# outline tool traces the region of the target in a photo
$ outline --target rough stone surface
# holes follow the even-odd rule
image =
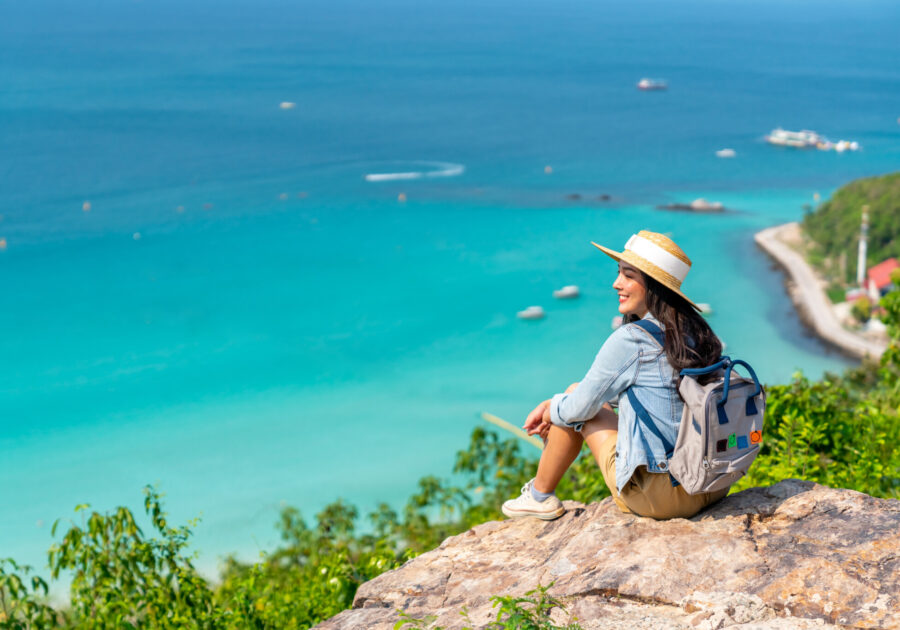
[[[317,626],[321,629],[392,628],[401,609],[416,617],[438,615],[437,624],[451,629],[465,625],[459,613],[466,606],[473,626],[482,627],[492,616],[491,595],[520,595],[533,588],[553,582],[551,593],[566,599],[568,609],[585,629],[683,628],[692,630],[822,628],[900,628],[900,501],[876,499],[854,491],[835,489],[790,479],[768,488],[755,488],[734,494],[693,518],[658,521],[621,513],[609,499],[589,506],[566,501],[567,514],[552,523],[531,519],[486,523],[445,541],[441,546],[361,586],[352,608]]]

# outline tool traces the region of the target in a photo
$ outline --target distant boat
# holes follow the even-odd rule
[[[702,198],[698,198],[690,203],[690,208],[695,211],[704,212],[719,212],[725,208],[721,202],[712,202]]]
[[[768,143],[778,146],[785,146],[795,148],[814,148],[824,151],[834,151],[841,153],[848,151],[856,151],[861,148],[858,142],[854,141],[841,140],[834,142],[811,130],[793,131],[788,131],[777,127],[764,138]]]
[[[540,306],[530,306],[525,309],[517,313],[517,318],[525,320],[537,320],[545,318],[545,310]]]
[[[769,133],[765,138],[768,143],[778,146],[783,146],[795,148],[816,148],[819,144],[823,144],[828,141],[817,133],[811,130],[791,131],[780,128],[776,128]]]
[[[728,148],[724,148],[726,149],[717,150],[715,153],[717,157],[722,158],[735,158],[736,154],[735,150]]]
[[[557,299],[571,299],[579,297],[580,294],[579,289],[576,285],[567,285],[558,290],[553,291],[553,297]]]
[[[642,78],[637,84],[637,88],[646,91],[656,91],[667,90],[668,86],[666,82],[662,80],[646,78]]]
[[[702,198],[698,198],[689,203],[673,203],[657,206],[658,209],[669,210],[675,210],[702,213],[720,213],[725,211],[724,205],[720,202],[712,202]]]
[[[292,109],[296,107],[296,103],[292,102],[281,102],[279,106],[281,110],[282,109],[285,110]]]
[[[711,305],[707,303],[696,303],[700,313],[704,315],[711,315],[713,312]]]
[[[859,150],[860,146],[857,141],[851,141],[841,140],[833,144],[833,149],[838,152],[851,151],[855,151]]]

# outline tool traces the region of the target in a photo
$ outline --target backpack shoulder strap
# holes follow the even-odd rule
[[[641,319],[631,323],[642,329],[654,339],[661,348],[664,348],[665,337],[663,332],[657,324],[650,320],[646,319]]]
[[[670,443],[661,433],[649,413],[639,400],[633,390],[633,385],[625,390],[627,396],[632,407],[636,414],[639,423],[656,436],[660,441],[665,450],[667,459],[672,456],[674,449],[674,444]],[[660,327],[652,321],[645,319],[641,319],[632,323],[643,330],[652,337],[662,350],[665,339],[664,334]],[[675,478],[670,475],[670,479],[673,486],[680,485]]]

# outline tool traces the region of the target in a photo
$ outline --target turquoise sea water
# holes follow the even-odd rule
[[[196,545],[207,568],[229,550],[248,556],[275,543],[274,523],[280,504],[298,505],[308,517],[339,495],[368,510],[380,499],[400,503],[423,474],[446,475],[483,410],[518,422],[539,401],[581,377],[606,335],[615,309],[612,263],[589,244],[590,239],[618,247],[639,228],[671,233],[695,262],[684,290],[716,310],[710,321],[733,353],[749,360],[767,383],[783,382],[798,368],[814,377],[847,363],[803,331],[784,293],[781,276],[751,242],[754,230],[802,217],[803,205],[856,177],[896,170],[900,161],[899,9],[891,2],[506,2],[436,4],[387,2],[110,2],[40,2],[4,7],[0,28],[0,63],[5,88],[0,100],[0,235],[8,243],[0,258],[3,297],[0,383],[3,509],[0,552],[43,567],[51,523],[83,501],[103,510],[123,503],[137,508],[142,485],[158,481],[176,521],[202,515]],[[780,150],[764,145],[761,136],[779,124],[859,141],[865,150],[850,154]],[[709,217],[657,211],[657,204],[700,197],[719,200],[740,212]],[[643,75],[668,79],[668,93],[640,93],[633,86]],[[365,174],[434,172],[445,176],[367,182]],[[549,313],[541,322],[519,322],[514,313],[536,303]],[[555,302],[550,293],[568,283],[583,288],[578,301]],[[738,151],[731,161],[713,156],[724,146]]]

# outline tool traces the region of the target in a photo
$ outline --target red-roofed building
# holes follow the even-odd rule
[[[867,273],[867,287],[870,294],[873,298],[882,296],[890,290],[894,288],[891,278],[892,271],[900,267],[900,262],[895,258],[890,258],[870,268]]]

